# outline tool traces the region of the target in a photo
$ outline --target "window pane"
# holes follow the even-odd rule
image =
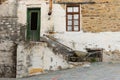
[[[68,25],[72,25],[72,21],[68,21]]]
[[[74,20],[74,25],[78,25],[78,20]]]
[[[74,30],[77,31],[79,30],[78,26],[74,26]]]
[[[67,8],[68,12],[72,12],[72,7],[69,7]]]
[[[74,9],[74,12],[78,12],[79,10],[79,8],[77,7],[72,8]]]
[[[68,19],[72,19],[72,15],[68,15]]]
[[[36,12],[32,12],[31,15],[31,30],[37,30],[37,23],[38,13]]]
[[[72,31],[72,26],[68,26],[68,31]]]
[[[77,15],[76,13],[74,16],[74,19],[78,19],[79,17],[78,13]]]

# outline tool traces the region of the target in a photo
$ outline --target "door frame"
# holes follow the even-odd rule
[[[37,37],[39,37],[37,41],[41,40],[40,39],[40,35],[41,23],[41,8],[39,7],[36,7],[32,8],[27,8],[27,29],[26,40],[29,41],[30,41],[30,34],[31,28],[29,23],[30,21],[29,22],[31,12],[37,11],[38,13],[38,17],[37,30],[38,34]]]

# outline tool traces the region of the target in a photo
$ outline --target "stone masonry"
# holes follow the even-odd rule
[[[24,26],[23,26],[19,24],[18,26],[17,19],[18,18],[12,17],[1,17],[0,20],[0,47],[1,45],[0,50],[0,77],[11,77],[13,78],[14,77],[15,79],[16,75],[16,61],[17,57],[16,54],[17,54],[16,52],[17,48],[17,44],[19,41],[24,39],[25,31],[24,33],[25,29],[23,31]]]
[[[0,18],[0,39],[2,39],[7,40],[5,39],[15,41],[19,41],[19,40],[24,38],[25,32],[24,33],[25,29],[23,31],[23,28],[26,28],[24,26],[17,23],[17,18],[8,17],[10,18],[6,17],[2,17],[4,18]]]
[[[0,4],[0,11],[1,9],[0,14],[0,77],[9,78],[15,78],[16,76],[16,58],[17,42],[19,41],[24,38],[20,36],[20,35],[24,33],[24,31],[25,30],[21,29],[24,28],[22,25],[18,24],[17,21],[17,16],[16,18],[17,12],[16,13],[17,9],[17,1],[15,0],[2,0],[2,2]],[[23,27],[21,28],[21,25]],[[22,36],[24,36],[23,34]]]
[[[16,77],[16,45],[13,41],[5,40],[0,40],[0,47],[1,45],[0,50],[0,77],[4,77],[11,78],[9,77],[13,78]]]
[[[118,0],[114,1],[109,1],[102,3],[104,2],[99,3],[101,2],[97,2],[94,4],[85,4],[81,6],[82,10],[81,12],[82,16],[82,20],[83,20],[82,22],[83,26],[82,24],[83,28],[82,27],[83,31],[88,32],[100,32],[111,31],[113,32],[120,31],[120,22],[119,24],[120,20],[120,14],[119,16],[120,9],[118,8],[120,8],[119,4],[120,6],[120,1]]]

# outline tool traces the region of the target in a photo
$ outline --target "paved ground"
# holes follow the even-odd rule
[[[66,70],[53,72],[43,75],[38,75],[33,77],[20,79],[18,80],[120,80],[120,64],[110,63],[94,63],[89,67],[84,67],[80,68],[82,67],[77,67],[73,69]]]

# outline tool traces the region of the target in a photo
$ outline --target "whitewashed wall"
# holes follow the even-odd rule
[[[0,15],[1,17],[8,16],[12,16],[16,17],[17,13],[17,0],[7,0],[1,4],[0,7]]]

